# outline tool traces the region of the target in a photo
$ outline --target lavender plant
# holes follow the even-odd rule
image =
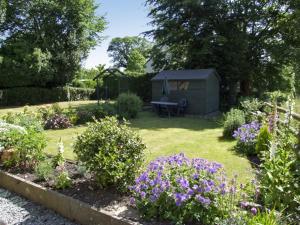
[[[238,141],[236,146],[235,149],[239,152],[248,155],[254,155],[256,154],[255,145],[256,147],[257,137],[258,136],[261,126],[260,122],[254,121],[252,123],[246,124],[243,125],[234,132],[233,137]]]
[[[241,199],[240,190],[237,184],[236,179],[228,180],[225,175],[222,165],[218,163],[199,158],[191,159],[182,154],[159,158],[151,162],[146,170],[136,180],[134,186],[130,187],[132,194],[131,203],[135,205],[142,216],[146,219],[164,220],[171,221],[177,224],[183,224],[191,222],[193,224],[199,223],[204,224],[213,224],[225,218],[228,218],[233,211],[237,210],[238,201]]]

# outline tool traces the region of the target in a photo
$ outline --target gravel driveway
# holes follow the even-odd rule
[[[2,225],[1,220],[8,225],[68,225],[77,225],[60,216],[54,212],[43,207],[37,204],[31,202],[17,195],[5,190],[0,188],[0,225]]]

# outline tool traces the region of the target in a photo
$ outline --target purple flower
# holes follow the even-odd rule
[[[186,179],[182,177],[176,180],[180,185],[182,188],[187,189],[189,186],[189,181]]]
[[[196,200],[200,202],[201,204],[206,205],[204,206],[210,205],[211,201],[209,198],[206,198],[200,195],[196,195]]]
[[[238,130],[234,131],[233,137],[241,142],[246,143],[251,143],[256,140],[256,138],[259,132],[261,125],[261,124],[256,121],[254,121],[249,124],[245,124],[241,126]]]
[[[175,193],[174,198],[175,198],[175,202],[177,206],[181,206],[183,202],[184,202],[189,199],[189,196],[186,194],[179,193]]]
[[[251,210],[250,210],[253,215],[256,215],[257,213],[257,209],[254,207],[252,207]]]

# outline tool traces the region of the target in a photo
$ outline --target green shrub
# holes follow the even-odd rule
[[[117,105],[119,113],[120,116],[128,119],[137,117],[138,114],[141,110],[142,106],[142,102],[140,98],[137,95],[129,93],[123,93],[121,94],[120,94],[117,100]]]
[[[263,118],[263,113],[259,110],[261,110],[263,106],[263,102],[256,98],[247,98],[245,99],[244,99],[240,102],[241,108],[244,111],[245,115],[246,122],[249,123],[253,121],[261,121]]]
[[[91,122],[95,119],[93,119],[94,115],[92,111],[83,109],[79,109],[81,110],[77,111],[77,124],[86,124],[87,122]]]
[[[227,138],[232,138],[233,135],[235,130],[236,130],[244,124],[245,124],[245,115],[243,111],[238,109],[231,109],[225,116],[223,135],[223,136]]]
[[[89,171],[93,173],[99,186],[103,188],[106,188],[110,186],[116,186],[121,191],[126,190],[126,187],[134,181],[135,175],[142,163],[145,146],[142,142],[141,138],[130,128],[125,124],[120,124],[115,117],[108,117],[90,124],[83,134],[78,136],[74,146],[74,151],[78,158]]]
[[[271,133],[269,131],[268,126],[264,125],[265,126],[262,126],[260,130],[257,138],[257,142],[255,147],[256,153],[257,154],[259,155],[260,154],[263,152],[268,152],[271,143],[272,137]]]
[[[2,119],[6,122],[10,124],[18,125],[27,129],[32,129],[38,132],[44,131],[43,130],[43,123],[42,119],[40,115],[34,112],[28,110],[28,108],[25,108],[23,112],[9,112],[2,117]]]
[[[39,181],[47,181],[51,178],[53,177],[54,171],[53,167],[52,166],[52,162],[48,160],[44,160],[46,161],[42,161],[37,164],[34,169],[34,172],[37,177]]]

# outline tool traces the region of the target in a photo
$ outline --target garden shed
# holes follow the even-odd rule
[[[166,71],[162,71],[152,78],[152,101],[160,101],[164,95],[165,96],[168,97],[169,101],[174,102],[178,102],[182,99],[186,99],[188,103],[187,113],[191,114],[195,114],[204,115],[209,113],[214,112],[219,110],[219,99],[220,79],[215,69],[199,69],[195,70],[188,70]]]

